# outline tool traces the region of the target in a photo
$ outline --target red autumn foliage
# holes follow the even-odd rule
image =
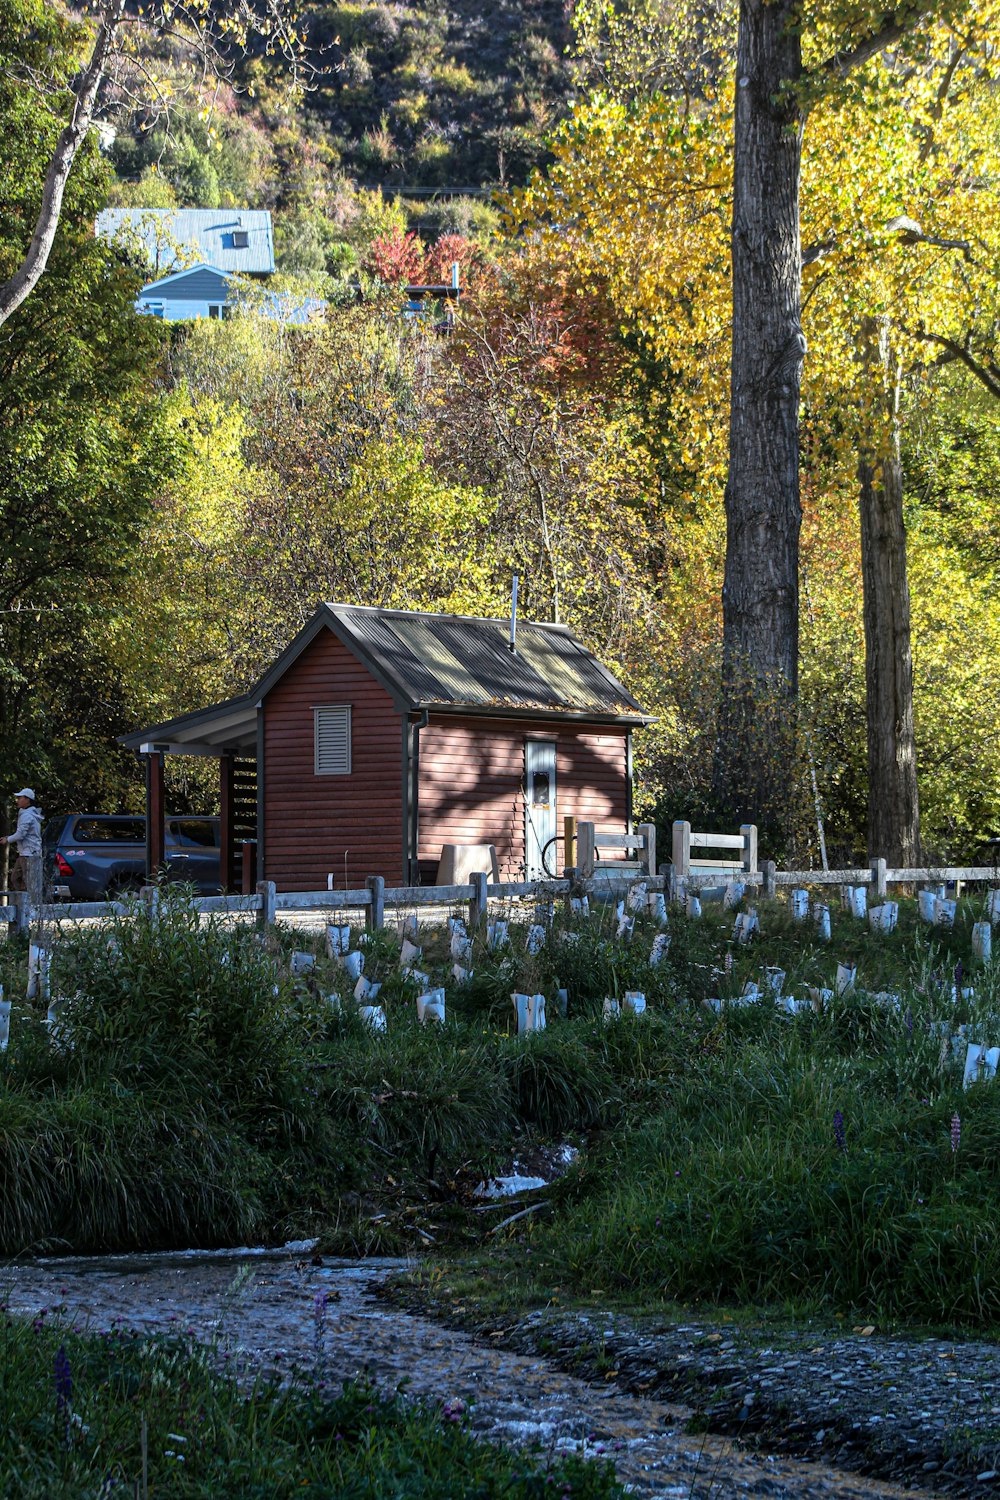
[[[365,262],[365,268],[382,281],[392,285],[419,284],[423,281],[425,270],[424,247],[415,232],[404,233],[397,225],[391,232],[374,238]]]
[[[460,282],[463,289],[467,288],[475,279],[482,266],[482,256],[479,246],[460,233],[450,233],[442,236],[428,249],[425,262],[425,274],[431,284],[450,284],[453,264],[457,262],[460,268]]]

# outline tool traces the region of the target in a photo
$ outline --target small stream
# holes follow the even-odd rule
[[[405,1380],[412,1393],[440,1400],[464,1400],[470,1407],[472,1429],[480,1436],[516,1446],[611,1456],[620,1480],[644,1500],[723,1500],[727,1497],[837,1497],[841,1500],[931,1494],[868,1479],[819,1464],[746,1453],[729,1440],[686,1434],[687,1409],[626,1394],[611,1384],[599,1384],[562,1373],[541,1359],[516,1354],[380,1302],[373,1294],[374,1284],[406,1266],[399,1260],[329,1260],[314,1266],[309,1247],[279,1251],[241,1251],[56,1259],[11,1264],[0,1270],[0,1297],[14,1314],[36,1315],[45,1309],[79,1330],[98,1331],[115,1325],[145,1333],[182,1332],[218,1346],[221,1358],[237,1369],[314,1370],[321,1356],[326,1380],[334,1385],[364,1372],[389,1391]],[[322,1351],[317,1349],[316,1298],[326,1293]]]

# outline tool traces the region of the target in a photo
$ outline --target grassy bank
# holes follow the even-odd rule
[[[344,1500],[500,1500],[541,1500],[610,1500],[620,1494],[606,1465],[589,1461],[532,1459],[473,1440],[458,1405],[433,1406],[385,1397],[358,1383],[331,1395],[311,1376],[282,1388],[260,1381],[245,1389],[217,1372],[207,1352],[165,1340],[137,1340],[120,1333],[88,1337],[7,1317],[0,1319],[0,1401],[5,1439],[0,1445],[0,1491],[11,1500],[63,1500],[147,1493],[173,1500],[276,1500],[292,1496]]]
[[[330,1251],[490,1248],[479,1291],[512,1306],[566,1295],[626,1301],[796,1306],[884,1319],[975,1327],[1000,1324],[1000,1089],[993,1081],[962,1088],[966,1040],[1000,1045],[1000,969],[974,965],[969,938],[982,902],[962,901],[954,930],[919,924],[914,903],[903,903],[897,931],[884,935],[836,909],[830,945],[778,903],[760,906],[761,934],[747,947],[732,942],[733,915],[711,906],[699,922],[671,913],[668,956],[651,966],[652,922],[640,917],[631,943],[617,938],[613,910],[557,922],[538,954],[528,953],[522,926],[498,953],[476,937],[471,983],[454,983],[446,930],[422,932],[422,969],[447,988],[447,1024],[419,1027],[396,936],[383,932],[367,948],[365,974],[381,984],[388,1030],[374,1034],[361,1024],[341,972],[315,939],[198,925],[180,897],[172,894],[156,927],[144,914],[59,942],[52,985],[67,997],[54,1038],[30,1003],[16,1010],[0,1075],[0,1248],[8,1254],[54,1247],[88,1250],[223,1244],[317,1231]],[[579,1167],[545,1195],[543,1209],[496,1232],[471,1190],[532,1141],[568,1138],[583,1148]],[[788,1016],[767,990],[764,970],[780,965],[785,996],[833,989],[838,960],[857,965],[855,989]],[[547,995],[549,1026],[537,1036],[513,1037],[512,990]],[[644,990],[647,1014],[604,1024],[603,999]],[[292,946],[317,952],[314,972],[297,979],[289,971]],[[762,994],[747,1006],[735,1003],[749,980]],[[325,997],[342,992],[339,1014]]]

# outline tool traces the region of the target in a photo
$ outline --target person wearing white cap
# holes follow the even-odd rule
[[[42,892],[42,848],[41,833],[43,820],[41,811],[35,804],[35,795],[33,789],[24,786],[15,796],[19,811],[15,831],[8,838],[0,837],[0,844],[13,843],[17,848],[17,856],[10,876],[10,888],[15,891],[23,890],[29,893],[32,904],[40,904]]]

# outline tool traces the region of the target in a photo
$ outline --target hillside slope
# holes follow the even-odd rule
[[[495,219],[487,204],[495,187],[521,182],[545,153],[545,141],[569,100],[570,78],[564,54],[569,32],[561,0],[453,0],[447,7],[430,0],[391,4],[346,2],[303,6],[312,75],[308,89],[291,104],[279,63],[256,56],[238,60],[236,90],[214,88],[209,95],[178,53],[162,60],[176,83],[169,121],[147,113],[121,123],[111,156],[119,180],[115,201],[130,207],[251,205],[274,210],[278,269],[307,275],[343,273],[392,217],[384,201],[389,198],[427,239],[444,232],[488,233]]]
[[[452,0],[451,5],[354,3],[308,7],[310,37],[339,67],[323,74],[306,110],[323,125],[346,167],[364,184],[434,188],[477,187],[520,177],[541,155],[543,139],[565,101],[568,83],[563,54],[568,35],[564,9],[559,0]]]

